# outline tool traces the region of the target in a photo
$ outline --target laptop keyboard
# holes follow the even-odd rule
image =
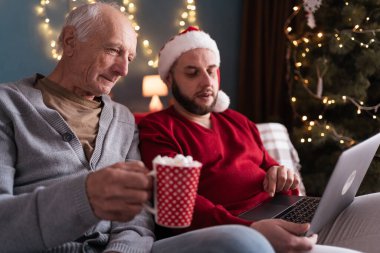
[[[306,197],[297,202],[295,205],[293,205],[291,209],[287,211],[286,212],[285,214],[281,214],[280,213],[279,218],[296,223],[310,223],[318,206],[320,199],[321,198]]]

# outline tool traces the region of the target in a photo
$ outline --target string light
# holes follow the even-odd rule
[[[376,120],[377,125],[380,121],[377,114],[380,104],[372,106],[365,105],[362,101],[358,101],[351,97],[347,96],[341,96],[329,94],[329,97],[323,96],[315,90],[317,85],[321,84],[321,88],[323,88],[323,75],[317,76],[322,80],[317,83],[313,81],[309,82],[308,77],[303,76],[303,71],[310,67],[310,63],[307,59],[312,50],[321,50],[317,52],[323,52],[330,49],[325,47],[331,47],[331,40],[335,41],[336,50],[349,50],[353,47],[352,44],[360,46],[363,50],[370,49],[374,45],[378,46],[380,43],[378,33],[380,33],[380,29],[373,29],[372,25],[368,23],[371,19],[368,15],[363,24],[354,24],[351,29],[347,28],[341,30],[337,29],[330,31],[308,32],[298,35],[292,25],[293,19],[299,14],[302,9],[302,5],[293,6],[293,12],[286,21],[284,25],[284,32],[293,50],[291,55],[294,65],[294,79],[297,83],[301,84],[304,89],[312,98],[321,103],[322,113],[315,118],[311,117],[308,122],[308,115],[298,115],[297,109],[294,109],[296,116],[300,118],[305,125],[305,135],[310,134],[322,137],[330,136],[330,137],[343,145],[349,146],[355,143],[353,139],[340,133],[324,119],[323,113],[327,107],[337,104],[348,103],[354,104],[357,117],[364,117],[366,113],[372,120]],[[291,98],[291,106],[296,107],[295,101],[302,100],[293,95]],[[309,137],[300,138],[302,144],[307,142]],[[351,4],[348,2],[344,2],[346,6]],[[313,125],[309,124],[313,121]],[[366,36],[359,36],[362,34]]]
[[[131,20],[137,33],[140,31],[139,35],[141,36],[141,41],[142,48],[144,55],[148,58],[147,62],[148,66],[153,68],[157,68],[158,62],[158,54],[153,53],[153,50],[150,42],[145,36],[141,35],[140,27],[135,19],[136,8],[136,4],[131,0],[124,0],[123,3],[127,8],[127,11],[129,15],[129,19]],[[177,22],[178,26],[178,31],[181,32],[188,26],[192,26],[199,27],[196,22],[197,18],[196,7],[194,0],[185,0],[183,8],[179,13],[180,13],[179,21]]]
[[[144,56],[148,58],[147,65],[153,68],[157,68],[158,58],[158,54],[153,51],[151,43],[145,36],[141,35],[141,28],[136,19],[136,15],[138,6],[135,0],[122,0],[120,11],[126,14],[138,36],[139,42],[140,40]],[[56,39],[59,32],[51,27],[51,20],[48,15],[48,10],[51,4],[50,0],[41,0],[39,4],[36,7],[36,13],[40,20],[40,30],[46,41],[49,46],[49,53],[53,59],[60,60],[62,56],[58,51],[57,47],[58,43]],[[195,0],[184,0],[182,10],[179,11],[180,15],[177,22],[178,32],[182,32],[187,26],[193,26],[199,28],[197,21],[197,10]],[[95,0],[80,1],[74,0],[67,0],[69,6],[68,11],[75,9],[80,3],[79,2],[95,3]]]

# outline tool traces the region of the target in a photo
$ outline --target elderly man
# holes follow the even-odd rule
[[[188,229],[180,231],[161,228],[157,231],[167,236],[190,230],[224,224],[238,224],[253,228],[260,232],[270,241],[276,252],[303,252],[312,248],[317,238],[315,234],[312,238],[299,237],[308,230],[309,224],[297,224],[277,219],[271,219],[252,222],[238,218],[239,214],[265,201],[276,193],[289,194],[297,194],[299,179],[293,171],[281,166],[269,156],[262,144],[256,125],[238,112],[228,109],[228,97],[219,90],[219,71],[220,59],[218,47],[213,39],[208,34],[191,27],[170,39],[161,50],[158,66],[158,70],[162,80],[171,88],[174,99],[174,105],[162,111],[148,115],[140,123],[140,149],[143,162],[151,168],[152,159],[157,155],[174,156],[178,153],[191,156],[203,164],[196,202],[192,226]],[[329,225],[321,232],[320,239],[321,244],[337,245],[372,252],[378,252],[377,242],[380,238],[380,230],[376,216],[370,209],[373,202],[379,203],[380,195],[375,194],[358,198],[336,222]],[[328,248],[318,245],[313,252],[348,252],[349,250],[334,248]],[[360,233],[352,233],[351,229],[360,224]],[[378,212],[380,207],[377,203],[375,208]]]
[[[68,15],[59,39],[62,57],[51,74],[45,77],[40,75],[15,82],[0,85],[0,242],[1,252],[132,252],[136,253],[159,252],[231,252],[237,244],[240,252],[251,252],[252,247],[261,252],[274,252],[268,242],[255,231],[256,241],[248,240],[234,235],[251,232],[235,226],[225,226],[196,232],[154,243],[152,217],[143,211],[143,205],[151,196],[151,179],[146,175],[147,170],[141,161],[130,162],[126,160],[139,160],[138,135],[131,112],[125,107],[112,101],[107,95],[120,77],[127,75],[129,63],[136,57],[136,35],[127,18],[115,4],[99,3],[80,6]]]

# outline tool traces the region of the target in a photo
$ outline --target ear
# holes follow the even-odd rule
[[[75,28],[72,26],[67,26],[63,28],[62,37],[62,42],[63,54],[68,56],[72,56],[73,55],[76,44],[76,37]]]
[[[173,74],[170,70],[165,80],[165,82],[167,85],[169,90],[171,90],[173,81]]]

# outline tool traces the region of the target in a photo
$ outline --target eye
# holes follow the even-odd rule
[[[116,48],[108,48],[107,47],[106,52],[112,55],[119,55],[120,54],[120,50]]]
[[[208,71],[207,71],[209,75],[209,76],[214,77],[217,75],[217,72],[215,68],[211,68],[213,69],[208,69]]]
[[[133,56],[129,56],[128,59],[129,62],[131,62],[136,58]]]
[[[186,76],[190,77],[194,77],[197,76],[198,72],[196,69],[192,69],[190,70],[186,72],[185,71]]]

